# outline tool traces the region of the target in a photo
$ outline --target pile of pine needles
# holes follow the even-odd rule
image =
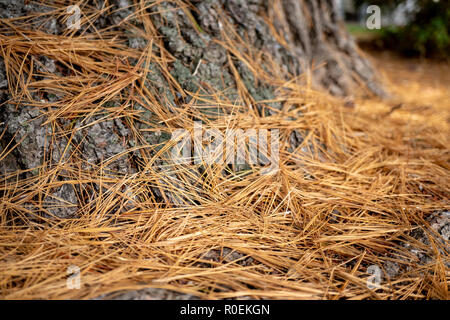
[[[60,151],[68,156],[58,163],[47,161],[27,175],[21,170],[0,176],[0,296],[7,299],[90,299],[112,292],[150,287],[168,289],[208,299],[240,298],[291,299],[448,299],[448,243],[430,228],[429,217],[436,212],[449,209],[449,114],[448,83],[431,92],[421,86],[421,79],[411,79],[413,72],[401,68],[408,83],[391,83],[389,87],[396,97],[388,101],[356,97],[349,102],[312,90],[307,75],[286,80],[281,68],[264,52],[256,52],[225,25],[222,45],[227,49],[229,66],[239,59],[250,69],[259,83],[267,83],[276,88],[276,97],[271,101],[254,101],[236,71],[235,80],[240,99],[230,102],[225,94],[206,87],[209,95],[185,91],[168,72],[174,60],[145,10],[144,0],[136,3],[136,18],[142,22],[143,30],[130,25],[131,30],[148,41],[144,50],[131,49],[115,27],[77,35],[69,29],[62,35],[47,34],[34,24],[36,15],[0,21],[0,52],[7,69],[10,103],[37,107],[55,133],[70,139],[79,128],[61,125],[58,119],[81,120],[102,114],[104,119],[121,119],[132,133],[134,144],[115,158],[126,158],[138,152],[141,169],[131,174],[113,173],[106,168],[114,159],[109,159],[89,169],[85,167],[77,145]],[[243,171],[232,170],[225,164],[177,165],[167,155],[174,142],[168,140],[162,145],[148,145],[136,125],[142,113],[134,108],[138,103],[156,116],[148,130],[170,134],[178,128],[193,130],[193,118],[204,121],[204,126],[224,131],[228,128],[280,129],[279,171],[272,175],[261,175],[257,165]],[[64,220],[45,214],[45,198],[63,183],[88,191],[77,194],[79,202],[76,217]],[[170,105],[165,97],[156,95],[148,78],[150,64],[157,66],[166,79],[173,96],[190,97],[189,103]],[[34,57],[42,55],[52,58],[66,69],[62,76],[50,73],[35,78]],[[66,284],[68,266],[77,265],[81,271],[81,289],[69,289]],[[385,273],[379,288],[368,288],[368,267],[376,265]],[[100,12],[85,4],[81,24],[88,25]],[[67,18],[63,2],[55,1],[55,10],[41,16]],[[39,95],[50,92],[63,97],[55,102],[34,99],[32,93]],[[255,106],[269,109],[272,102],[283,106],[262,116]],[[303,136],[303,142],[292,148],[291,137],[295,130]],[[387,277],[386,267],[395,263],[399,269],[395,277]],[[0,155],[1,161],[18,146],[11,142]],[[425,244],[413,236],[419,230],[428,236],[429,244]],[[414,251],[430,257],[433,262],[422,264]],[[160,189],[164,202],[153,195]],[[204,108],[218,111],[212,114],[203,112]],[[163,163],[163,171],[155,163]]]

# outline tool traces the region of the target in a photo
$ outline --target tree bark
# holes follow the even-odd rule
[[[42,14],[30,19],[30,24],[13,19],[1,25],[0,58],[0,98],[3,105],[0,115],[0,132],[4,132],[0,149],[19,144],[12,154],[0,163],[3,172],[14,172],[18,168],[26,170],[28,176],[38,174],[37,168],[44,164],[48,169],[66,161],[72,151],[82,160],[82,170],[90,170],[89,164],[100,164],[121,154],[127,154],[106,165],[111,171],[127,174],[135,173],[139,166],[125,151],[138,145],[153,145],[167,141],[167,137],[151,133],[152,105],[156,102],[171,112],[173,106],[188,103],[193,93],[220,93],[232,103],[244,97],[243,104],[254,105],[260,112],[264,101],[275,101],[275,92],[281,81],[291,80],[293,76],[309,78],[314,88],[327,90],[334,95],[347,95],[360,86],[366,87],[368,92],[382,96],[384,92],[369,62],[361,56],[355,44],[338,20],[332,0],[261,0],[147,1],[118,0],[110,2],[94,2],[80,8],[91,20],[75,33],[78,38],[65,29],[65,22],[55,18],[56,14],[49,13],[50,19]],[[135,61],[148,48],[155,59],[146,66],[139,86],[148,88],[148,97],[137,97],[127,85],[109,97],[110,78],[122,81],[130,72],[130,68],[121,72],[110,60]],[[105,101],[115,107],[130,103],[134,109],[141,112],[139,121],[134,121],[133,133],[126,126],[126,118],[103,117],[112,109],[104,104],[94,108],[100,108],[98,114],[92,115],[90,103]],[[128,45],[131,51],[124,51],[121,58],[117,42],[108,42],[112,49],[82,50],[75,49],[91,43],[106,28],[113,29]],[[0,18],[6,19],[30,16],[28,10],[35,12],[48,12],[41,4],[26,4],[19,0],[14,4],[0,4]],[[52,191],[55,198],[62,198],[73,205],[78,201],[74,190],[64,186]],[[53,92],[38,83],[44,79],[48,86],[58,87],[67,80],[71,76],[71,87],[64,87],[65,92]],[[82,81],[89,84],[95,74],[97,90],[87,90]],[[41,31],[46,32],[55,42],[44,40],[43,44],[37,43],[43,39]],[[54,210],[54,215],[71,216],[76,208],[63,213]],[[55,48],[54,43],[77,43],[68,47]],[[158,202],[167,200],[163,193],[155,191]],[[67,105],[76,106],[77,114],[73,115]],[[280,109],[280,103],[272,102],[269,107]],[[77,198],[90,198],[85,193]],[[20,69],[24,74],[15,78]],[[74,129],[73,137],[66,133]],[[302,137],[296,137],[297,145]],[[10,70],[6,81],[6,70]],[[30,86],[22,86],[26,81]]]
[[[340,21],[336,12],[335,1],[331,0],[219,0],[217,1],[192,1],[186,10],[166,11],[177,7],[175,3],[163,3],[152,8],[153,12],[166,12],[152,16],[153,21],[165,38],[166,49],[186,65],[194,61],[204,60],[215,65],[221,73],[233,74],[226,58],[227,49],[214,44],[230,38],[239,44],[239,36],[250,50],[267,52],[277,63],[286,69],[286,74],[297,76],[311,73],[314,87],[328,90],[331,94],[343,96],[350,94],[358,86],[365,86],[369,92],[383,97],[385,93],[370,64],[359,52],[354,41],[349,35]],[[207,41],[206,47],[199,45],[202,39]],[[246,73],[239,68],[242,78],[246,79]],[[181,30],[178,34],[172,31],[177,27]],[[202,80],[209,79],[206,71]],[[200,25],[197,31],[194,24]],[[197,34],[200,29],[202,34]],[[212,81],[212,86],[217,85]]]

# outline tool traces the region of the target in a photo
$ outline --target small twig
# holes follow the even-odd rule
[[[193,74],[194,77],[197,73],[200,66],[202,62],[202,59],[200,59],[197,65]]]

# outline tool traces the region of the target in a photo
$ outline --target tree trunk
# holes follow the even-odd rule
[[[295,76],[318,89],[322,88],[336,95],[347,95],[360,85],[377,96],[384,94],[369,63],[359,54],[354,42],[340,24],[332,0],[263,0],[150,1],[117,0],[109,3],[80,4],[83,15],[90,18],[82,21],[80,30],[67,30],[65,20],[41,4],[26,4],[22,1],[0,4],[0,18],[5,19],[0,25],[0,98],[4,102],[0,116],[3,149],[19,144],[12,154],[0,161],[2,172],[13,172],[19,167],[27,172],[27,176],[39,174],[36,168],[44,164],[48,170],[72,157],[83,170],[93,169],[89,164],[100,164],[121,154],[126,154],[126,150],[141,145],[152,145],[166,141],[167,137],[151,132],[153,105],[158,104],[171,113],[173,107],[189,103],[193,94],[219,94],[232,103],[255,106],[258,111],[263,110],[261,101],[274,101],[276,87]],[[134,173],[142,161],[140,151],[133,152],[138,161],[123,156],[105,165],[111,170],[125,174]],[[65,199],[67,203],[76,203],[77,199],[89,199],[85,189],[74,190],[64,185],[58,189],[52,189],[54,197]],[[131,119],[126,113],[104,118],[105,114],[125,105],[131,105],[134,110],[140,111],[140,119]],[[150,63],[142,62],[137,70],[123,62],[135,64],[145,51],[149,49]],[[76,209],[63,211],[53,210],[57,216],[70,216]],[[133,91],[136,87],[149,90],[140,95]],[[125,40],[128,48],[119,46],[117,38]],[[281,105],[276,102],[268,102],[272,108],[280,109]],[[163,193],[155,192],[161,201],[167,200]],[[127,121],[133,121],[133,130],[127,130]],[[109,40],[106,28],[115,32]],[[33,16],[29,11],[47,14]],[[60,12],[65,12],[65,4],[61,4]]]
[[[357,87],[364,86],[375,95],[383,96],[384,92],[369,62],[361,56],[354,42],[338,19],[334,0],[228,0],[210,1],[194,1],[184,10],[166,11],[177,6],[173,3],[163,3],[152,8],[153,12],[165,12],[151,17],[159,31],[164,37],[167,50],[185,65],[201,60],[214,65],[220,73],[233,74],[226,56],[230,52],[216,43],[232,40],[238,45],[244,41],[240,49],[241,54],[252,54],[248,51],[264,51],[290,74],[295,76],[312,74],[313,87],[329,90],[330,94],[344,96],[352,92]],[[206,71],[201,80],[209,79]],[[241,78],[246,78],[247,74],[240,74]],[[179,28],[180,32],[174,32],[174,28]],[[216,86],[213,80],[211,86]]]

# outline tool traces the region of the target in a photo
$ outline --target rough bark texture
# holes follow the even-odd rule
[[[243,1],[232,0],[228,1],[193,1],[192,13],[204,33],[199,36],[187,15],[182,10],[170,11],[153,17],[157,29],[167,38],[167,49],[185,65],[203,59],[215,65],[208,68],[202,65],[199,74],[199,78],[208,78],[208,71],[224,73],[230,72],[226,65],[226,51],[209,40],[223,38],[221,20],[226,19],[235,26],[239,36],[245,39],[247,45],[254,50],[265,50],[292,75],[301,75],[312,69],[314,84],[328,90],[334,95],[348,95],[356,84],[366,85],[368,89],[377,95],[385,95],[376,78],[374,72],[368,61],[359,54],[354,42],[339,22],[333,0],[273,0],[269,1],[257,0]],[[176,6],[168,3],[154,7],[154,12],[165,10]],[[182,33],[173,32],[177,24]],[[245,72],[240,70],[241,76],[245,78]],[[167,22],[163,27],[163,21]],[[205,48],[205,42],[209,44]]]

